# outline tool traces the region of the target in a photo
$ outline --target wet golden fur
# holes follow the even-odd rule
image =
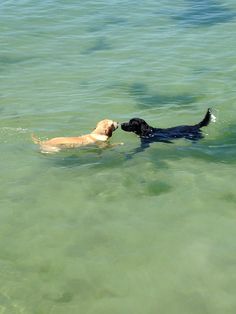
[[[58,137],[43,141],[32,135],[32,139],[35,144],[39,144],[42,152],[46,153],[50,153],[57,152],[63,149],[75,148],[88,145],[97,144],[99,145],[106,142],[112,135],[113,131],[115,131],[118,127],[118,123],[108,119],[106,119],[99,122],[94,130],[89,134],[84,135],[76,137]]]

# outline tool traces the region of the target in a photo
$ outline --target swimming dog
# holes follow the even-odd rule
[[[183,138],[194,141],[201,139],[203,135],[200,128],[205,127],[212,121],[210,120],[215,121],[215,117],[212,113],[211,109],[209,108],[203,120],[195,125],[182,125],[169,128],[156,128],[149,125],[145,120],[138,118],[133,118],[128,122],[121,123],[121,129],[127,132],[132,132],[139,136],[141,140],[142,145],[148,147],[151,142],[161,142],[172,143],[172,140],[176,139]]]
[[[43,141],[36,137],[37,136],[32,135],[32,139],[35,144],[40,144],[41,152],[45,153],[49,153],[58,152],[63,149],[68,149],[95,144],[100,145],[106,143],[111,137],[113,133],[118,127],[118,122],[112,121],[114,120],[104,119],[98,123],[95,129],[89,134],[84,135],[76,137],[58,137]]]

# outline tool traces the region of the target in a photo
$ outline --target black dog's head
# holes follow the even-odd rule
[[[150,137],[153,131],[151,127],[142,119],[138,118],[134,118],[129,121],[129,122],[121,124],[121,129],[127,132],[133,132],[139,136],[142,137]]]

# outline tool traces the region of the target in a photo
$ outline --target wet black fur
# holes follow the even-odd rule
[[[147,146],[152,142],[162,142],[171,143],[171,139],[172,140],[180,138],[183,138],[194,141],[204,138],[200,128],[207,126],[211,120],[211,111],[212,110],[208,109],[204,119],[200,122],[194,125],[184,125],[168,128],[155,128],[151,126],[145,121],[139,118],[134,118],[127,122],[121,124],[121,129],[127,132],[132,132],[139,136],[141,140],[142,145]]]

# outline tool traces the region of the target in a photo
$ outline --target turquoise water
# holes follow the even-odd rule
[[[235,159],[236,149],[236,55],[236,4],[234,0],[220,1],[216,0],[140,1],[64,1],[2,0],[0,4],[0,140],[1,144],[0,217],[0,313],[58,314],[62,313],[105,314],[205,314],[236,313],[236,227]],[[139,144],[138,138],[119,129],[113,134],[112,143],[124,142],[124,145],[106,149],[93,148],[63,152],[52,155],[41,154],[30,138],[32,132],[42,138],[89,133],[100,119],[109,118],[122,122],[136,116],[143,118],[154,126],[167,127],[179,124],[199,122],[208,107],[213,107],[217,120],[204,130],[205,138],[197,143],[180,140],[173,144],[155,143],[144,152],[132,155]]]

